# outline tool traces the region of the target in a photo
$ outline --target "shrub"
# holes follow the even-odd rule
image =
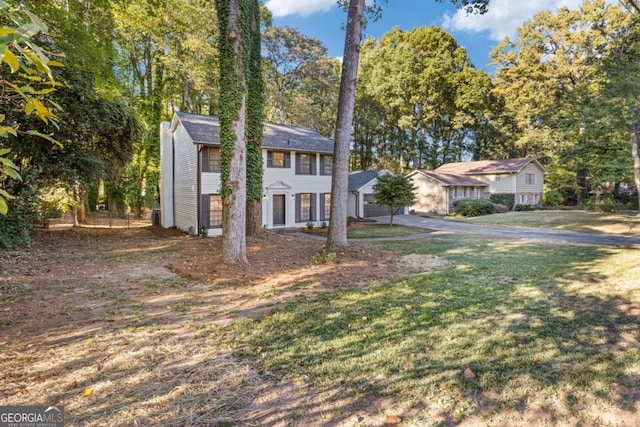
[[[515,211],[529,211],[533,210],[532,206],[528,204],[516,204],[513,209]]]
[[[462,199],[464,200],[459,200],[454,203],[454,212],[457,214],[468,217],[472,217],[493,214],[495,210],[493,203],[487,199]]]
[[[563,203],[564,199],[562,195],[559,191],[555,190],[547,190],[543,195],[542,200],[544,205],[547,206],[557,206]]]
[[[348,216],[347,219],[347,227],[351,226],[352,223],[354,219],[354,217],[350,216]]]
[[[503,204],[495,204],[495,212],[498,213],[506,213],[510,211],[509,207]]]
[[[497,205],[505,205],[509,210],[513,209],[515,201],[515,193],[495,193],[490,196],[489,200]]]
[[[607,213],[617,212],[624,208],[624,205],[616,200],[611,194],[605,194],[601,196],[599,203],[596,201],[596,197],[592,196],[587,199],[585,203],[588,209],[592,210],[596,212],[609,212]]]
[[[306,223],[306,227],[308,230],[312,230],[314,227],[314,223],[310,221]]]
[[[327,223],[324,221],[322,221],[320,225],[320,228],[324,229],[327,228]]]

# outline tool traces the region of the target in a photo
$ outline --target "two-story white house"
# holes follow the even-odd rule
[[[220,162],[220,128],[218,117],[177,112],[171,122],[163,122],[160,129],[161,149],[161,225],[166,228],[175,227],[186,232],[195,233],[203,226],[208,226],[209,235],[221,235],[222,214]],[[262,221],[266,228],[302,227],[311,222],[317,225],[324,221],[328,223],[331,203],[331,176],[333,156],[333,143],[311,129],[283,125],[265,124],[263,140],[263,176]]]

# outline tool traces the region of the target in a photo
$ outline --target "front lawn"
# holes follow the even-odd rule
[[[368,223],[353,223],[347,230],[347,237],[351,239],[376,238],[397,237],[428,233],[427,229],[401,225],[397,225],[389,226],[388,224]],[[326,236],[329,228],[314,228],[312,229],[304,229],[303,231],[313,234]]]
[[[220,336],[241,355],[254,358],[265,372],[277,373],[281,381],[299,381],[318,390],[340,390],[337,396],[363,401],[390,399],[404,419],[403,425],[432,425],[456,422],[518,424],[567,423],[571,425],[595,425],[608,422],[619,425],[639,419],[640,341],[640,289],[637,282],[640,251],[632,249],[570,245],[548,245],[466,236],[446,236],[429,239],[379,244],[401,254],[426,254],[446,258],[452,264],[442,269],[424,271],[366,288],[322,294],[311,300],[305,298],[269,315],[235,323]]]
[[[447,217],[449,219],[481,224],[517,226],[544,228],[576,231],[583,232],[640,235],[640,217],[614,213],[599,213],[587,211],[568,210],[539,210],[535,211],[510,212],[470,218],[458,217]]]

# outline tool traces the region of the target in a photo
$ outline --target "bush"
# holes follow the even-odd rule
[[[562,195],[559,191],[555,190],[549,190],[544,193],[542,199],[544,205],[547,206],[557,206],[563,203],[564,199]]]
[[[503,204],[496,204],[495,207],[495,212],[498,213],[507,213],[510,211],[509,207]]]
[[[513,209],[515,211],[529,211],[534,210],[532,206],[528,204],[516,204]]]
[[[585,203],[588,209],[597,212],[601,212],[614,213],[624,209],[624,205],[616,200],[611,194],[605,194],[600,197],[600,202],[597,202],[595,196],[592,196],[587,199]]]
[[[468,217],[472,217],[493,214],[495,210],[493,203],[487,199],[465,199],[454,202],[454,213],[464,216]]]
[[[490,196],[489,200],[497,205],[503,205],[507,206],[508,210],[513,209],[515,201],[515,194],[511,193],[495,193]]]
[[[314,223],[310,221],[306,223],[306,227],[308,230],[312,230],[314,227]]]

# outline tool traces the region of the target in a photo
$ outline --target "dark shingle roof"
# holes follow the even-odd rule
[[[441,173],[462,174],[481,174],[504,173],[516,173],[533,161],[536,164],[546,173],[546,171],[538,161],[532,158],[515,158],[514,159],[488,160],[451,163],[445,164],[435,169],[435,172]]]
[[[298,127],[285,125],[265,124],[263,138],[263,148],[287,151],[301,151],[308,152],[333,153],[334,143],[326,138],[309,128]],[[218,117],[193,114],[181,112],[176,112],[176,116],[194,142],[199,144],[220,145],[220,126]]]
[[[355,191],[357,190],[372,180],[383,174],[389,172],[386,170],[369,170],[365,171],[357,171],[349,173],[348,182],[348,191]]]
[[[421,170],[416,172],[418,172],[439,182],[444,186],[463,186],[486,187],[489,185],[485,183],[476,179],[465,176],[431,171]]]

